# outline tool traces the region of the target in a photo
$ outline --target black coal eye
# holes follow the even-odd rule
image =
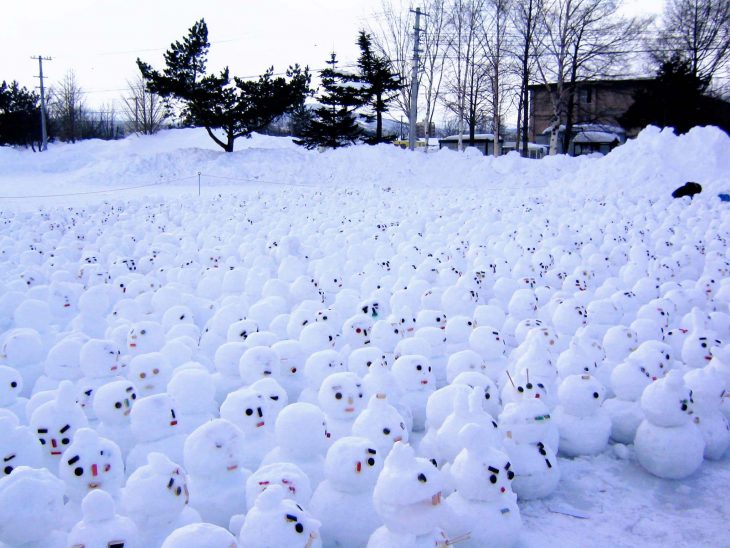
[[[366,364],[367,367],[370,367],[372,365],[372,361],[367,361]]]
[[[375,459],[371,457],[372,458],[368,458],[367,462],[369,466],[374,466],[375,462]]]
[[[707,348],[707,343],[703,343],[705,342],[701,343],[701,347],[703,348]]]
[[[688,408],[687,404],[683,403],[681,407],[682,411],[686,411]]]
[[[524,392],[524,388],[522,386],[518,386],[517,390],[521,393]]]
[[[62,438],[61,442],[64,446],[65,445],[69,444],[70,441],[69,438]]]
[[[251,416],[253,414],[253,410],[250,408],[248,409],[246,409],[245,413],[247,416]]]
[[[303,525],[301,523],[297,523],[295,526],[295,529],[297,533],[303,533],[304,529]]]
[[[76,467],[74,470],[74,474],[77,476],[82,476],[84,472],[82,467]]]
[[[594,398],[597,399],[599,398],[599,394],[596,392],[594,392],[593,395]]]
[[[527,383],[526,386],[527,389],[532,389],[533,387],[532,383]]]
[[[422,365],[417,365],[416,368],[419,371],[423,370],[422,369]]]
[[[141,329],[140,334],[144,335],[146,334],[146,330],[142,330]]]
[[[497,478],[496,475],[492,474],[489,479],[492,484],[495,484],[497,482]]]
[[[486,392],[485,395],[485,399],[490,399],[491,397],[490,393],[488,392]]]
[[[383,434],[387,436],[388,435],[392,432],[391,431],[389,428],[384,428],[383,430]]]
[[[12,381],[10,384],[10,385],[12,388],[16,388],[17,387],[17,383],[16,381]]]
[[[135,397],[137,397],[135,393],[132,393],[131,397],[133,400],[137,398]]]
[[[338,400],[342,399],[343,396],[341,392],[338,392],[335,394],[335,398]]]
[[[509,480],[512,480],[514,477],[514,472],[509,470],[507,476]]]
[[[121,402],[116,402],[114,406],[115,408],[120,409],[122,406]]]
[[[424,483],[428,482],[426,476],[422,473],[420,473],[417,478],[419,482]]]

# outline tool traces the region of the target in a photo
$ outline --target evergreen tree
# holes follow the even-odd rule
[[[661,127],[672,127],[679,133],[685,133],[695,126],[712,124],[728,129],[726,120],[722,120],[723,101],[707,96],[706,92],[709,86],[709,77],[698,76],[693,70],[691,61],[676,54],[662,63],[658,70],[655,82],[637,94],[634,102],[619,122],[626,128],[641,128],[649,124]]]
[[[314,110],[312,119],[302,133],[302,139],[294,141],[310,149],[320,147],[336,148],[356,143],[362,135],[362,129],[357,125],[355,112],[362,104],[361,85],[354,81],[354,76],[337,71],[337,61],[334,51],[327,62],[329,66],[320,72],[321,84],[322,91],[318,99],[320,106]]]
[[[4,80],[0,86],[0,145],[23,146],[30,146],[35,150],[34,142],[40,142],[40,116],[39,97],[37,93],[19,85],[17,81],[13,81],[9,86]]]
[[[367,141],[371,144],[376,144],[382,142],[389,142],[394,139],[394,135],[383,137],[382,115],[389,110],[390,103],[397,97],[402,85],[400,76],[391,70],[391,63],[387,58],[377,55],[372,49],[372,38],[364,31],[360,31],[357,42],[361,52],[358,62],[359,73],[358,80],[365,85],[362,90],[363,106],[369,107],[369,112],[362,115],[368,122],[376,121],[375,135]]]
[[[188,35],[182,42],[176,41],[165,54],[166,68],[160,73],[147,64],[138,59],[137,64],[149,89],[164,98],[178,100],[183,106],[183,115],[186,123],[205,127],[210,137],[227,152],[233,152],[235,138],[248,137],[252,132],[261,130],[282,114],[302,104],[309,92],[310,76],[309,71],[296,65],[287,69],[286,78],[274,76],[273,66],[255,81],[248,81],[235,77],[231,78],[227,67],[218,74],[205,75],[209,47],[206,22],[202,19],[190,28]],[[214,133],[215,129],[222,130],[225,136],[222,140]]]

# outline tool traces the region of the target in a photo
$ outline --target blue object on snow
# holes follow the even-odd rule
[[[720,193],[722,194],[718,194],[718,196],[722,202],[730,202],[730,194],[724,193]]]

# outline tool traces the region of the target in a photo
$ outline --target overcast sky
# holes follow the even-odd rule
[[[0,23],[0,80],[17,80],[28,87],[37,85],[38,64],[29,57],[40,54],[54,58],[43,65],[48,84],[58,81],[69,69],[75,70],[79,83],[87,93],[87,103],[93,107],[116,100],[124,90],[127,81],[138,75],[135,60],[138,56],[159,69],[162,65],[162,55],[172,41],[181,39],[194,22],[202,17],[206,19],[211,44],[208,68],[216,71],[228,64],[233,75],[254,77],[272,65],[279,71],[296,62],[320,70],[333,49],[344,64],[354,62],[358,54],[355,42],[359,29],[366,28],[374,15],[382,12],[382,0],[61,0],[2,0]],[[626,0],[626,12],[630,14],[660,13],[664,0]]]

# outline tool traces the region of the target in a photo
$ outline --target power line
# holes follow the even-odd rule
[[[47,143],[48,139],[47,134],[46,113],[44,79],[43,70],[43,66],[42,64],[44,60],[49,61],[53,59],[50,57],[44,57],[41,55],[31,57],[31,59],[37,59],[39,63],[39,76],[40,84],[41,118],[41,129],[42,141],[40,149],[42,151],[47,151]]]

